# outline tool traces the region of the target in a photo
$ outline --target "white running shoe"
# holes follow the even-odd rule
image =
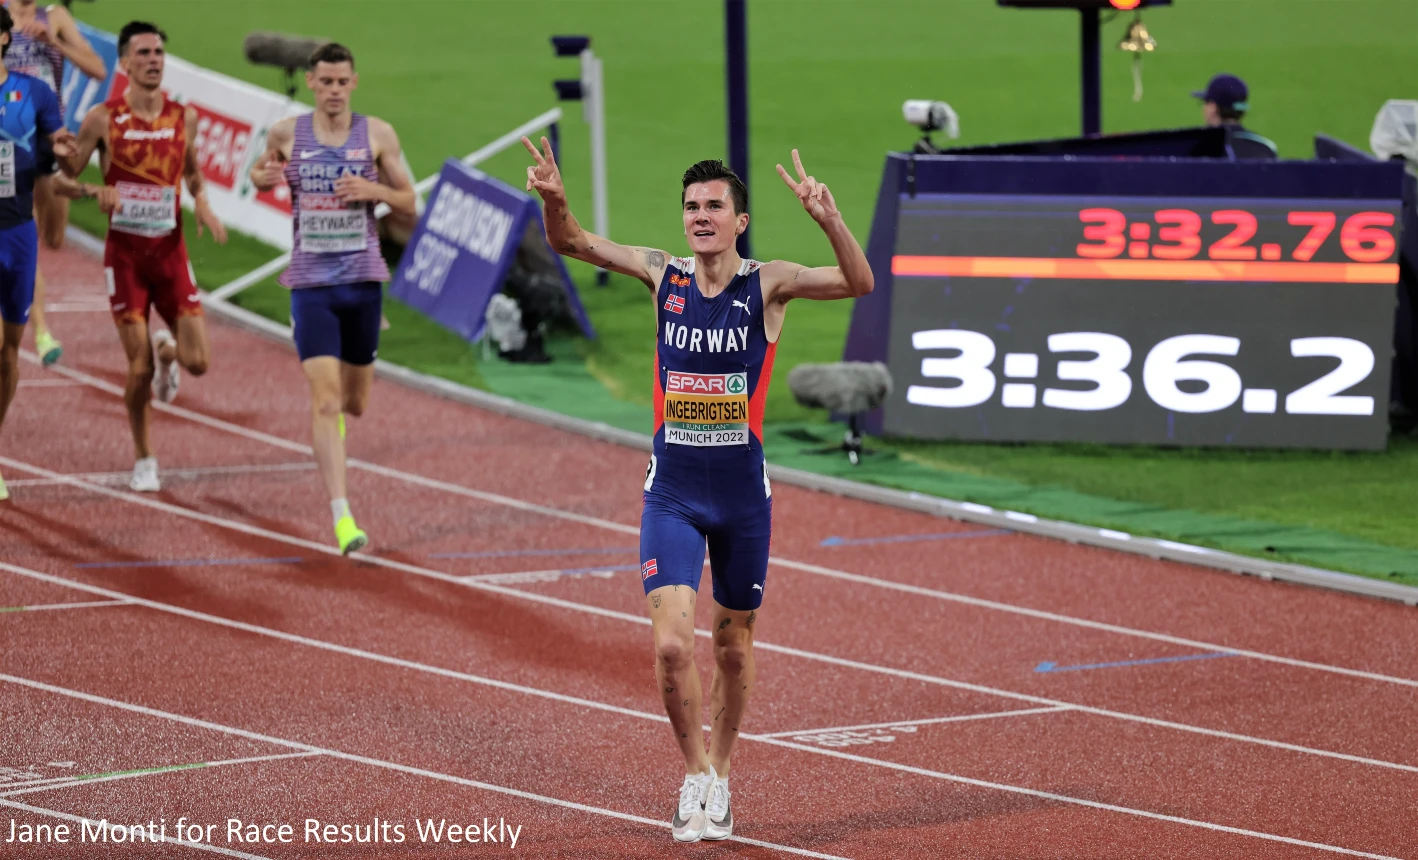
[[[676,841],[685,843],[699,841],[704,833],[706,821],[702,806],[705,790],[713,778],[712,770],[705,774],[687,774],[680,789],[678,807],[672,823],[672,835]]]
[[[719,778],[716,773],[708,788],[705,810],[706,825],[702,835],[704,840],[718,840],[727,839],[733,832],[733,819],[730,804],[730,794],[727,777]]]
[[[155,350],[158,356],[157,367],[153,382],[153,394],[160,402],[171,403],[177,395],[180,383],[180,366],[176,360],[175,345],[173,359],[165,362],[161,357],[162,349],[167,343],[176,343],[171,333],[165,329],[158,329],[153,336]]]
[[[138,492],[158,492],[161,488],[158,473],[158,464],[155,457],[152,456],[135,461],[132,477],[129,485],[132,490]]]

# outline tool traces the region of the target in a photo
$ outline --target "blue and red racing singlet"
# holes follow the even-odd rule
[[[777,344],[767,342],[758,262],[744,261],[734,280],[717,296],[707,299],[696,286],[693,258],[672,258],[656,295],[658,325],[656,358],[654,451],[646,477],[640,540],[642,584],[646,593],[672,584],[699,587],[707,548],[716,603],[736,611],[756,610],[762,602],[771,540],[772,498],[763,455],[762,422]]]
[[[776,348],[765,336],[759,262],[745,260],[733,281],[715,298],[706,298],[696,285],[694,258],[671,258],[657,294],[657,330],[654,451],[660,468],[673,464],[702,464],[717,469],[747,468],[762,474],[762,422]]]

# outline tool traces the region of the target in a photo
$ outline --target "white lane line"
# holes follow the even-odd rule
[[[759,738],[804,737],[821,734],[882,728],[886,729],[907,726],[916,726],[1051,713],[1074,709],[1066,706],[1036,708],[1010,710],[1006,711],[911,720],[906,720],[847,726],[778,732],[755,735]]]
[[[669,822],[584,804],[369,757],[262,734],[182,715],[121,701],[7,674],[0,674],[0,680],[59,695],[247,739],[322,755],[346,761],[479,789],[559,807],[647,825],[661,829],[670,827]],[[731,836],[733,841],[786,853],[825,860],[848,860],[841,857],[739,836]],[[19,806],[16,802],[0,799],[0,804]]]
[[[797,571],[991,610],[1208,651],[1225,651],[1254,659],[1305,669],[1418,688],[1418,679],[1406,678],[1293,658],[1117,625],[934,589],[849,573],[817,565],[772,556],[769,563]],[[481,500],[491,503],[630,535],[639,535],[638,527],[599,518],[578,514],[501,495],[482,491],[367,462],[351,459],[346,465],[396,480]],[[250,429],[183,408],[154,402],[153,408],[241,437],[311,456],[314,451],[309,447],[283,438]],[[122,388],[74,369],[56,365],[51,370],[121,398]],[[21,351],[26,360],[38,363],[38,358],[32,353]]]
[[[0,798],[87,785],[193,770],[202,770],[210,768],[320,756],[319,752],[295,752],[167,766],[158,766],[84,777],[64,777],[22,785],[16,790],[7,790],[0,792]]]
[[[5,799],[0,799],[0,805],[29,812],[33,814],[65,820],[81,826],[86,825],[107,832],[117,829],[126,829],[123,825],[108,823],[104,820],[78,816],[54,810]],[[153,841],[164,842],[198,850],[251,860],[270,860],[266,857],[210,844],[186,841],[159,835],[161,837]],[[123,844],[133,844],[126,840]],[[138,844],[145,844],[134,840]]]
[[[45,313],[107,313],[112,310],[106,301],[100,302],[79,301],[75,302],[54,303],[45,305]]]
[[[40,378],[38,379],[21,379],[17,385],[21,388],[75,387],[84,385],[82,381],[68,379],[56,378]]]
[[[1398,859],[1272,834],[1048,792],[900,764],[894,762],[814,747],[759,735],[743,734],[741,738],[802,752],[982,788],[1035,797],[1062,803],[1265,840],[1297,845],[1349,855],[1385,860]],[[136,712],[230,733],[275,744],[295,747],[336,757],[480,787],[487,787],[517,796],[543,800],[539,796],[385,762],[229,728],[194,718],[178,715],[1,673],[0,680]],[[814,857],[830,856],[732,836],[735,840]],[[664,827],[664,822],[613,812],[618,817]],[[610,811],[554,800],[556,804],[603,814]]]
[[[799,744],[775,738],[757,737],[764,742],[773,745],[806,752],[812,752],[857,763],[881,765],[897,771],[978,787],[992,789],[1086,807],[1269,841],[1305,847],[1344,855],[1383,860],[1402,860],[1402,858],[1376,854],[1274,834],[1121,806],[1038,790],[1014,786],[901,764],[895,762]],[[741,735],[745,739],[751,739],[753,735]]]
[[[1324,757],[1414,772],[1418,772],[1418,767],[1293,744],[1058,700],[848,659],[760,641],[754,648],[865,671],[998,696],[1045,706],[1069,707],[1096,715]],[[341,556],[336,548],[176,506],[134,493],[122,492],[68,478],[41,468],[0,456],[0,464],[60,479],[98,494],[236,531],[294,545],[332,556]],[[468,582],[458,577],[414,565],[355,552],[349,557],[363,562],[445,582],[574,611],[650,626],[649,618],[484,582]],[[93,587],[1,562],[0,568],[86,589]],[[97,591],[108,595],[137,600],[129,595],[117,592]],[[709,638],[709,631],[697,630],[696,635]]]
[[[194,478],[232,475],[312,471],[318,468],[314,462],[277,464],[243,465],[163,469],[161,475],[164,480],[175,478]],[[101,484],[126,486],[132,474],[130,471],[70,474],[65,476]],[[63,486],[63,481],[51,479],[20,479],[6,482],[11,487]]]
[[[0,607],[0,615],[8,613],[91,608],[124,605],[128,605],[132,602],[125,597],[121,599],[98,601],[61,603],[7,607]]]
[[[612,579],[618,570],[639,569],[639,564],[628,567],[614,566],[601,568],[555,569],[497,574],[483,574],[464,577],[462,581],[466,583],[487,583],[507,585],[549,583],[565,578],[581,578],[588,577],[602,579]]]

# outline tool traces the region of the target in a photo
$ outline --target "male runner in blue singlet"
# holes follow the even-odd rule
[[[38,232],[34,221],[33,194],[43,148],[47,143],[50,152],[64,158],[74,153],[74,134],[64,128],[57,98],[52,90],[34,76],[12,72],[0,64],[0,425],[19,386],[19,346],[31,314],[38,257]],[[9,52],[15,24],[8,10],[0,5],[0,57]],[[92,196],[92,192],[64,179],[56,189],[68,197]],[[6,486],[0,477],[0,502],[8,498]]]
[[[64,116],[63,69],[66,60],[82,73],[95,81],[103,81],[109,70],[91,47],[66,7],[58,5],[42,6],[34,0],[5,0],[5,7],[14,19],[10,45],[3,58],[5,69],[38,78],[56,94],[60,112]],[[68,222],[72,184],[60,176],[54,156],[41,141],[34,191],[35,215],[41,242],[52,250],[62,247]],[[49,331],[44,313],[45,289],[43,275],[36,271],[32,315],[36,351],[45,367],[54,364],[62,354],[62,345]]]
[[[863,251],[846,226],[826,185],[807,175],[795,149],[792,154],[797,180],[779,164],[778,172],[827,235],[839,265],[814,269],[786,261],[761,263],[739,257],[734,240],[748,227],[747,190],[739,178],[719,161],[700,161],[683,175],[682,218],[691,257],[673,257],[653,248],[623,246],[584,231],[569,211],[562,181],[546,137],[541,150],[522,138],[536,165],[528,168],[527,188],[542,196],[548,240],[562,254],[639,279],[651,289],[657,309],[654,449],[645,479],[641,534],[641,574],[654,632],[657,681],[687,768],[671,830],[676,841],[726,839],[733,831],[728,785],[730,758],[754,680],[752,631],[763,596],[771,531],[771,494],[762,447],[763,412],[787,302],[795,298],[830,300],[866,295],[874,279]],[[694,606],[707,546],[713,584],[715,669],[711,694],[712,725],[707,756],[702,735],[701,688],[694,660]]]

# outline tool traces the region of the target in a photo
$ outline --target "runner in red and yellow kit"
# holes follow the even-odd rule
[[[219,244],[226,241],[225,228],[213,213],[206,198],[194,144],[197,112],[167,99],[161,89],[165,57],[165,34],[153,24],[131,21],[119,34],[119,61],[130,79],[128,89],[89,111],[80,130],[75,154],[62,161],[67,174],[77,176],[97,148],[101,152],[105,183],[99,194],[101,207],[111,215],[104,260],[110,304],[128,360],[128,375],[125,397],[134,441],[136,461],[130,487],[138,491],[159,491],[157,464],[149,443],[150,386],[164,403],[176,396],[180,366],[196,377],[207,371],[209,350],[200,301],[183,239],[180,203],[182,179],[193,196],[198,235],[207,227]],[[149,306],[156,308],[169,327],[150,338],[148,326]],[[157,354],[156,373],[153,355],[155,343]]]

